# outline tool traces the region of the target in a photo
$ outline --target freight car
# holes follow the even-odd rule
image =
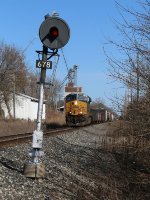
[[[91,99],[90,97],[84,94],[78,93],[70,93],[72,94],[68,94],[65,98],[65,110],[66,124],[69,126],[82,126],[87,125],[93,123],[99,123],[107,121],[111,117],[108,117],[109,112],[105,109],[93,109],[90,107]]]

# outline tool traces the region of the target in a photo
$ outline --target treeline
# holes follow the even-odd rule
[[[25,57],[21,50],[18,48],[12,45],[4,44],[6,43],[1,42],[0,45],[0,112],[2,103],[5,103],[7,107],[10,118],[12,117],[10,111],[10,101],[12,100],[14,92],[15,93],[22,93],[33,97],[38,98],[39,88],[39,84],[36,84],[39,82],[40,74],[38,74],[36,70],[30,69],[28,65],[26,63]],[[57,98],[61,91],[60,84],[59,80],[53,79],[53,80],[50,79],[45,81],[51,83],[50,87],[45,87],[45,97],[47,101],[47,104],[51,107],[55,107],[55,103]]]
[[[149,154],[150,146],[150,0],[142,0],[136,2],[135,8],[138,8],[138,11],[124,7],[118,3],[116,3],[117,8],[118,7],[121,17],[120,21],[115,20],[115,25],[118,32],[118,41],[113,40],[109,39],[109,44],[112,48],[111,56],[108,52],[106,47],[105,51],[110,68],[109,67],[110,77],[120,82],[125,89],[126,87],[126,92],[125,97],[122,98],[118,95],[114,98],[113,103],[118,110],[116,111],[120,112],[123,120],[121,121],[120,126],[117,131],[117,134],[125,136],[127,142],[130,138],[133,142],[132,145],[126,142],[124,147],[124,151],[118,154],[118,149],[116,155],[120,155],[119,160],[123,160],[124,165],[128,171],[126,174],[126,177],[129,182],[128,185],[129,191],[132,197],[131,199],[148,199],[149,194],[148,189],[149,185],[150,163],[150,158]],[[113,49],[117,56],[112,55]],[[116,146],[117,149],[117,143]]]
[[[112,79],[119,80],[126,89],[126,93],[124,98],[120,98],[118,95],[113,102],[118,109],[121,113],[123,118],[131,122],[133,129],[132,133],[143,137],[149,135],[150,129],[150,73],[150,10],[150,0],[143,0],[138,2],[137,2],[135,7],[138,8],[138,11],[134,10],[124,7],[118,3],[116,3],[119,10],[121,16],[121,20],[119,22],[115,21],[115,24],[120,40],[117,41],[109,39],[109,43],[117,56],[110,56],[106,49],[105,54],[106,52],[108,62],[110,67],[109,73]]]

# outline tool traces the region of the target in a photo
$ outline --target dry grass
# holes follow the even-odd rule
[[[65,123],[65,114],[62,112],[51,110],[50,109],[47,113],[46,119],[46,123],[59,123],[60,125],[64,125]]]
[[[51,128],[55,128],[59,127],[64,126],[66,125],[65,118],[65,114],[62,112],[51,110],[50,109],[47,113],[45,122],[46,126],[47,129]]]
[[[33,132],[36,128],[36,122],[29,121],[25,120],[8,120],[0,119],[0,136],[11,135],[16,134],[20,134],[28,132]],[[65,117],[63,113],[56,111],[49,111],[47,115],[47,117],[44,123],[44,125],[45,123],[47,128],[54,128],[62,126],[66,125],[65,124]]]
[[[143,136],[132,134],[134,133],[134,129],[132,124],[126,121],[116,121],[109,126],[109,129],[107,134],[102,140],[102,148],[112,153],[115,157],[120,166],[121,170],[124,171],[124,174],[128,183],[126,190],[130,195],[128,196],[132,199],[148,199],[149,194],[150,195],[149,191],[150,179],[150,156],[149,152],[150,148],[150,141],[149,136],[141,135]]]
[[[133,149],[142,148],[140,149],[144,148],[149,147],[150,141],[148,137],[145,137],[145,135],[137,135],[133,134],[133,128],[132,124],[126,121],[120,120],[116,121],[115,121],[111,123],[110,122],[110,126],[108,126],[106,137],[105,139],[107,140],[106,143],[113,146],[115,148],[123,148],[121,147],[128,148],[135,148]]]
[[[28,121],[24,120],[2,120],[1,118],[0,123],[0,136],[3,136],[16,134],[20,134],[28,132],[33,132],[31,131],[35,130],[35,122]]]

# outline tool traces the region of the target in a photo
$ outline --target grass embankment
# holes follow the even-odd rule
[[[35,130],[36,126],[36,121],[31,121],[15,119],[8,120],[2,119],[0,119],[0,136],[4,136],[8,135],[19,134],[30,132],[33,132]],[[55,128],[66,125],[65,124],[65,119],[64,114],[56,111],[49,111],[47,115],[46,120],[43,120],[43,121],[42,125],[46,126],[47,129],[51,128]]]
[[[150,148],[150,139],[149,134],[141,135],[135,135],[133,131],[133,125],[128,122],[120,120],[115,122],[110,125],[110,129],[107,134],[105,141],[103,143],[103,148],[110,152],[115,156],[117,163],[119,163],[120,168],[124,174],[126,185],[124,185],[123,192],[124,190],[125,199],[145,200],[150,198],[150,190],[149,192],[150,184],[150,156],[149,152]]]
[[[46,129],[54,128],[58,128],[66,125],[65,118],[65,114],[63,112],[55,111],[51,111],[47,112],[46,120],[45,121]]]
[[[35,130],[35,122],[23,120],[17,120],[13,119],[9,120],[5,120],[1,119],[0,122],[0,136],[14,135],[14,134],[18,135],[16,134],[21,134],[29,132],[33,132],[31,131]]]

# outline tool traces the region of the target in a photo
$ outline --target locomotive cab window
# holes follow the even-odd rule
[[[77,94],[71,94],[67,96],[66,97],[66,102],[73,101],[77,99]]]
[[[79,101],[90,102],[89,97],[82,94],[78,94],[78,99]]]
[[[80,93],[76,94],[71,94],[67,95],[65,99],[66,99],[66,102],[75,101],[73,100],[78,100],[83,102],[90,103],[91,102],[91,98],[90,97],[83,94],[78,94]]]

